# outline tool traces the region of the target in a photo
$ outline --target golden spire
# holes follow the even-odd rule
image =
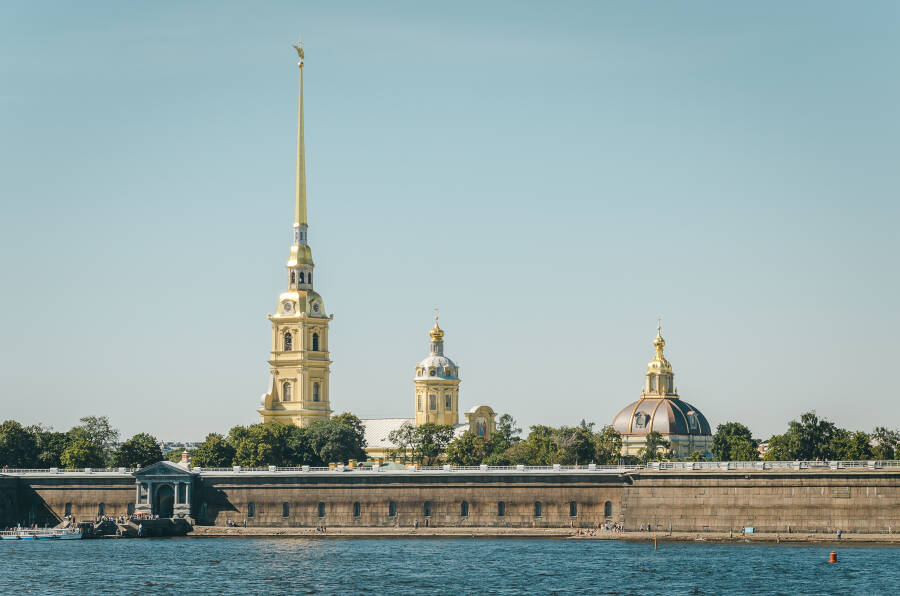
[[[303,43],[301,39],[294,47],[298,54],[299,82],[298,119],[296,176],[295,183],[295,205],[293,226],[296,229],[307,224],[306,205],[306,182],[303,109],[303,79],[304,57]]]
[[[439,327],[438,321],[439,319],[438,313],[438,309],[435,307],[435,315],[434,319],[435,323],[433,327],[430,332],[430,336],[433,341],[439,342],[443,340],[444,331]]]

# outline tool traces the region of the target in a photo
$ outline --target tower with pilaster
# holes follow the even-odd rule
[[[415,418],[417,426],[428,422],[444,425],[457,425],[459,421],[458,408],[459,386],[459,369],[453,361],[444,355],[443,330],[439,327],[437,315],[435,317],[435,323],[430,332],[430,355],[416,365],[415,380]]]
[[[270,374],[268,391],[261,397],[261,407],[257,410],[263,423],[274,421],[305,426],[316,420],[329,418],[332,412],[330,404],[330,356],[328,344],[329,325],[333,317],[326,314],[322,298],[313,288],[314,265],[308,240],[303,104],[303,83],[304,53],[301,42],[295,46],[299,57],[299,87],[297,153],[294,210],[290,255],[287,265],[287,290],[280,295],[274,314],[268,316],[272,329],[272,347],[269,360]]]

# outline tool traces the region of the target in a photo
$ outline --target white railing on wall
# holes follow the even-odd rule
[[[309,466],[287,467],[248,467],[235,466],[224,468],[207,468],[193,467],[192,471],[200,474],[271,473],[289,474],[320,473],[471,473],[475,472],[490,473],[582,473],[619,474],[644,470],[657,472],[676,471],[727,471],[810,470],[814,471],[835,470],[863,470],[900,469],[900,460],[870,460],[866,461],[748,461],[726,462],[713,461],[693,462],[650,462],[645,465],[568,465],[530,466],[523,465],[503,466],[455,466],[451,465],[427,466],[408,464],[402,468],[373,465],[314,467]],[[0,476],[75,474],[118,475],[131,475],[138,469],[132,468],[37,469],[1,468]]]

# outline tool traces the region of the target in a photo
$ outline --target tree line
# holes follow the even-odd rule
[[[462,466],[488,465],[495,466],[518,465],[535,465],[617,464],[621,459],[622,436],[608,425],[595,432],[593,423],[585,423],[575,426],[552,427],[541,425],[532,426],[526,439],[521,437],[522,430],[511,415],[505,413],[497,420],[496,429],[489,440],[468,431],[455,438],[452,426],[427,423],[417,427],[407,423],[389,434],[389,439],[396,447],[388,451],[390,458],[426,465],[433,465],[439,462]]]
[[[818,417],[814,410],[801,415],[799,420],[791,420],[785,432],[773,435],[768,439],[765,453],[761,456],[759,452],[761,441],[752,437],[750,429],[737,421],[718,425],[713,438],[712,452],[715,459],[722,461],[755,461],[761,459],[769,461],[860,460],[892,460],[900,454],[900,432],[882,427],[877,427],[870,433],[845,429],[826,419]]]
[[[233,427],[226,436],[216,433],[209,434],[203,443],[191,452],[192,465],[204,467],[230,467],[237,464],[246,467],[275,466],[326,465],[331,462],[343,462],[353,459],[365,460],[365,442],[363,425],[355,415],[345,413],[326,420],[317,421],[305,428],[277,423],[264,423]],[[164,455],[159,440],[147,433],[139,433],[120,443],[120,434],[104,415],[80,418],[80,423],[65,433],[40,425],[24,426],[13,419],[0,423],[0,466],[11,468],[53,468],[70,469],[120,467],[140,468],[165,459],[180,461],[182,450],[174,450]]]
[[[457,437],[452,426],[429,423],[417,427],[407,423],[388,435],[395,447],[387,455],[392,459],[426,465],[445,463],[461,466],[490,465],[534,465],[625,464],[674,459],[669,442],[657,432],[648,433],[646,443],[637,456],[621,456],[622,436],[609,425],[596,430],[593,423],[555,427],[535,425],[524,439],[515,419],[506,413],[497,420],[496,429],[489,441],[468,431]],[[190,452],[192,465],[203,467],[325,466],[332,462],[366,461],[364,428],[360,420],[352,414],[346,413],[302,427],[272,422],[233,427],[226,435],[211,432],[200,446]],[[25,426],[11,419],[0,424],[0,466],[15,468],[55,468],[69,469],[118,467],[139,468],[167,458],[179,462],[182,450],[163,453],[159,441],[148,433],[139,433],[120,443],[120,434],[105,416],[87,416],[65,433],[41,425]],[[760,456],[760,440],[754,438],[748,427],[736,421],[718,425],[712,441],[711,458],[721,461],[868,460],[891,460],[900,455],[900,432],[877,426],[872,433],[844,429],[810,411],[791,421],[784,433],[771,436],[766,453]],[[685,459],[698,461],[709,457],[696,450]]]

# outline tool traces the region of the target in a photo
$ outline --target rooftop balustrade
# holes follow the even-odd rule
[[[339,473],[362,474],[403,474],[518,473],[539,474],[570,473],[585,474],[621,474],[645,470],[655,472],[678,471],[710,472],[735,470],[746,471],[794,470],[799,471],[850,470],[900,470],[900,460],[871,460],[867,461],[756,461],[650,462],[645,465],[599,465],[595,464],[531,466],[522,465],[502,466],[460,466],[448,465],[422,466],[408,463],[404,468],[369,465],[350,466],[342,464],[324,467],[303,466],[289,467],[270,466],[249,468],[240,466],[221,468],[209,468],[193,467],[191,471],[204,475],[253,474],[332,474]],[[5,468],[0,471],[0,476],[94,475],[101,476],[130,475],[138,469],[133,468],[33,469]]]

